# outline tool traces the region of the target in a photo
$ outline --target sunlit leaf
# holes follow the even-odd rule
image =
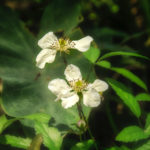
[[[38,121],[42,123],[48,123],[51,117],[50,116],[50,115],[43,113],[35,113],[37,114],[33,114],[26,116],[22,117],[24,118],[32,120],[34,120]]]
[[[141,93],[137,95],[135,96],[137,97],[135,97],[137,101],[150,101],[150,94],[145,93]]]
[[[31,140],[31,139],[26,138],[18,137],[11,135],[2,135],[4,136],[0,136],[0,144],[11,145],[12,147],[23,148],[21,149],[26,149],[30,146]]]
[[[5,115],[1,115],[3,116],[0,116],[0,134],[9,126],[15,121],[18,119],[10,119],[8,120]]]
[[[98,58],[100,55],[100,50],[98,48],[90,47],[91,48],[87,51],[83,53],[86,58],[93,63],[95,63]]]
[[[43,123],[37,122],[35,124],[35,129],[37,134],[42,134],[43,138],[44,145],[50,149],[55,150],[60,150],[60,149],[62,142],[62,138],[60,132],[56,129],[58,128],[51,127],[47,127],[49,126]]]
[[[117,135],[116,139],[117,141],[126,142],[133,142],[148,138],[148,135],[144,132],[145,131],[137,126],[130,126],[125,128]]]
[[[108,82],[116,93],[130,109],[136,117],[139,117],[141,115],[141,111],[139,105],[136,100],[134,96],[132,94],[124,84],[113,79],[109,79],[107,80]]]
[[[103,60],[98,62],[95,64],[101,67],[107,68],[111,68],[111,63],[108,61]]]
[[[140,54],[129,52],[125,52],[120,51],[116,52],[113,52],[107,53],[102,56],[101,56],[99,60],[105,59],[113,56],[123,55],[123,56],[127,55],[125,56],[133,56],[145,59],[150,60],[148,57],[140,55]]]
[[[81,142],[77,143],[76,145],[71,148],[71,150],[90,150],[93,146],[94,148],[94,141],[92,140],[87,140],[89,141]]]
[[[143,144],[142,144],[136,148],[132,150],[149,150],[150,148],[150,140],[148,140]]]
[[[145,83],[137,76],[128,70],[124,68],[119,68],[113,67],[110,69],[122,75],[130,80],[142,88],[146,90],[147,90],[147,87]]]

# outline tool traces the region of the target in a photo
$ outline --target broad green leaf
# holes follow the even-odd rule
[[[102,67],[107,68],[111,68],[111,63],[108,61],[102,60],[104,61],[100,61],[95,64],[99,66]]]
[[[56,32],[57,31],[65,31],[63,32],[68,33],[74,28],[81,22],[80,12],[81,10],[80,3],[77,1],[73,1],[65,0],[67,1],[57,0],[53,0],[46,8],[42,17],[41,24],[41,28],[40,35],[42,35],[50,31]],[[57,9],[58,8],[60,9]]]
[[[0,136],[0,144],[5,144],[6,145],[7,144],[13,146],[11,147],[23,148],[21,149],[26,149],[30,146],[31,140],[31,139],[26,138],[18,137],[11,135],[2,135],[4,136]]]
[[[148,140],[143,144],[141,145],[137,148],[133,149],[134,150],[150,150],[150,140]]]
[[[112,79],[109,79],[107,80],[108,82],[116,93],[130,109],[136,117],[139,117],[141,115],[141,111],[138,103],[135,98],[132,94],[124,84]]]
[[[67,64],[73,64],[77,65],[80,69],[82,73],[84,79],[88,79],[91,83],[95,78],[95,73],[91,68],[92,64],[83,56],[83,54],[75,50],[70,51],[69,55],[62,53],[57,53],[54,63],[50,64],[46,64],[45,69],[40,69],[36,67],[35,58],[39,52],[39,48],[37,46],[37,40],[30,34],[28,32],[12,11],[5,9],[0,9],[0,15],[2,22],[0,22],[0,31],[2,31],[2,37],[0,34],[0,53],[1,51],[0,60],[0,76],[4,82],[4,88],[2,102],[3,107],[6,113],[10,116],[17,117],[21,118],[25,116],[37,113],[42,113],[50,115],[54,120],[54,125],[62,127],[62,131],[71,128],[73,129],[77,127],[74,125],[78,122],[79,118],[76,106],[68,109],[64,109],[61,105],[61,101],[55,102],[56,96],[48,90],[48,85],[49,81],[58,78],[65,79],[64,72]],[[86,116],[88,116],[91,108],[83,106]],[[62,26],[62,30],[63,29],[66,25]],[[48,28],[43,27],[44,30]],[[78,7],[78,4],[75,6]],[[73,28],[73,26],[69,29]],[[45,32],[43,29],[43,33]],[[7,14],[7,16],[4,15]]]
[[[3,116],[0,116],[0,134],[9,126],[15,121],[18,119],[10,119],[8,120],[5,115],[1,115]]]
[[[84,142],[80,142],[76,144],[76,145],[71,148],[71,150],[90,150],[93,146],[94,148],[94,141],[90,139],[90,140]]]
[[[101,56],[99,60],[105,59],[113,56],[123,55],[123,56],[127,55],[125,56],[133,56],[145,59],[150,60],[148,57],[140,55],[140,54],[129,52],[117,51],[119,52],[113,52],[107,53],[102,56]]]
[[[24,30],[24,27],[22,23],[17,18],[14,12],[6,8],[4,8],[0,7],[0,19],[1,17],[0,26],[0,72],[0,76],[5,82],[5,80],[13,82],[28,82],[34,79],[35,75],[34,72],[35,68],[30,64],[33,63],[33,58],[35,57],[34,53],[37,47],[34,43],[35,43],[35,39],[29,34],[27,30]],[[29,69],[31,71],[25,71]]]
[[[83,53],[84,55],[90,62],[95,63],[98,58],[100,55],[100,50],[98,48],[90,47],[91,48],[87,51]]]
[[[43,141],[42,135],[40,134],[39,134],[35,136],[32,141],[28,149],[26,150],[40,150],[41,145]]]
[[[130,80],[142,88],[146,90],[147,90],[147,86],[146,85],[141,79],[131,72],[130,71],[123,68],[119,68],[113,67],[110,69],[122,75]]]
[[[125,128],[117,135],[116,139],[117,141],[126,142],[133,142],[148,138],[149,136],[145,133],[143,129],[142,129],[137,126],[130,126]]]
[[[51,117],[50,116],[50,115],[43,113],[35,113],[37,114],[33,114],[26,116],[22,117],[24,118],[32,120],[34,120],[38,121],[42,123],[48,123]]]
[[[60,132],[56,129],[58,128],[51,127],[47,127],[49,126],[43,123],[41,123],[37,121],[35,124],[35,129],[37,134],[42,134],[43,138],[44,145],[50,149],[55,150],[60,150],[63,138],[62,140],[62,138]]]
[[[137,95],[135,96],[137,97],[135,97],[137,101],[150,101],[150,94],[145,93],[141,93]]]

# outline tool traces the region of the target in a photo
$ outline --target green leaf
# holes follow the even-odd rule
[[[150,112],[147,116],[146,121],[145,128],[148,128],[150,125]]]
[[[144,132],[145,131],[137,126],[130,126],[125,128],[117,135],[116,140],[122,142],[133,142],[148,138],[148,135]]]
[[[136,150],[150,150],[150,140],[148,140],[143,144],[139,146],[140,147],[133,149]]]
[[[26,150],[40,150],[41,145],[43,141],[42,135],[40,134],[39,134],[35,136],[32,141],[28,149]]]
[[[141,93],[137,95],[135,96],[137,97],[135,97],[137,101],[150,101],[150,94],[145,93]]]
[[[124,84],[112,79],[107,79],[108,82],[116,93],[130,109],[136,117],[139,117],[141,115],[141,111],[139,105],[136,100],[134,96],[132,94]]]
[[[65,1],[57,0],[53,0],[46,8],[42,17],[41,24],[41,28],[40,35],[42,35],[50,31],[56,32],[57,31],[64,31],[65,33],[69,33],[71,30],[77,26],[80,21],[81,23],[80,14],[81,9],[80,4],[78,1],[71,1],[67,0]],[[60,8],[56,10],[56,8]]]
[[[6,145],[7,144],[13,146],[11,147],[23,148],[21,149],[26,149],[30,146],[31,140],[27,138],[28,139],[23,138],[10,135],[3,135],[5,136],[0,136],[0,144],[5,144]]]
[[[60,127],[62,132],[71,129],[76,129],[75,124],[78,122],[79,118],[76,106],[68,109],[64,109],[61,105],[61,101],[55,102],[56,97],[48,88],[48,82],[56,78],[60,78],[65,79],[64,72],[66,67],[65,58],[67,59],[68,64],[74,64],[78,66],[81,70],[84,79],[91,82],[95,79],[95,75],[94,70],[90,70],[92,65],[83,55],[83,54],[75,50],[70,51],[69,55],[62,53],[57,53],[54,63],[46,64],[45,69],[40,69],[36,67],[35,58],[39,52],[39,48],[37,46],[37,40],[30,34],[27,31],[19,20],[11,10],[3,9],[0,8],[0,17],[2,21],[0,24],[0,32],[2,32],[2,37],[0,34],[0,53],[1,51],[0,60],[0,76],[4,82],[4,86],[2,102],[3,107],[6,113],[10,116],[17,117],[21,118],[25,116],[37,113],[42,113],[50,115],[54,120],[54,125]],[[88,117],[91,108],[83,106],[83,109],[87,117]],[[4,15],[7,14],[7,16]]]
[[[90,47],[91,48],[87,51],[83,53],[84,55],[90,62],[95,63],[98,58],[100,55],[100,50],[98,48]]]
[[[145,134],[146,132],[149,136],[150,134],[150,114],[148,114],[146,119],[145,130]]]
[[[94,141],[90,139],[90,140],[84,142],[80,142],[76,144],[76,145],[71,148],[71,150],[90,150],[94,145]]]
[[[141,79],[131,72],[130,71],[123,68],[119,68],[113,67],[110,69],[122,75],[130,80],[142,88],[146,90],[147,90],[147,86],[146,85]]]
[[[145,83],[138,77],[134,74],[128,70],[123,68],[111,67],[111,63],[107,61],[103,60],[105,61],[100,61],[96,63],[97,65],[103,67],[107,69],[109,69],[118,73],[130,80],[142,88],[146,90],[147,90],[147,87]]]
[[[112,147],[105,150],[130,150],[128,147],[124,146],[119,147],[115,146],[116,147]]]
[[[3,116],[0,116],[0,134],[9,126],[15,121],[18,119],[10,119],[8,120],[5,115],[1,115]]]
[[[37,134],[42,134],[43,136],[44,143],[46,147],[50,148],[48,149],[56,150],[60,150],[63,138],[62,138],[60,133],[57,129],[57,128],[52,127],[48,127],[48,125],[41,123],[37,121],[35,124],[35,129]]]
[[[107,68],[111,68],[111,63],[108,61],[102,60],[104,61],[100,61],[95,64],[99,66],[102,67]]]
[[[22,117],[24,118],[32,120],[34,120],[38,121],[42,123],[48,123],[51,117],[50,116],[50,115],[43,113],[35,113],[37,114],[33,114],[26,116]]]
[[[125,56],[133,56],[145,59],[150,60],[148,57],[140,55],[140,54],[129,52],[125,52],[120,51],[116,52],[112,52],[105,54],[102,56],[101,56],[99,60],[105,59],[113,56],[123,55],[123,56],[127,55]]]

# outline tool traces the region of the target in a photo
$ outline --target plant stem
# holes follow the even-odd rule
[[[80,101],[77,103],[78,112],[81,120],[82,119],[85,121],[88,132],[92,140],[95,141],[95,139],[94,136],[93,136],[88,124],[88,122],[86,118],[82,109],[82,107]],[[97,146],[96,142],[94,142],[95,149],[98,150],[98,146]]]

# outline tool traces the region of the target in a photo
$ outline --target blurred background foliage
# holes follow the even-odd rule
[[[83,35],[91,35],[94,39],[100,51],[101,55],[111,52],[123,51],[126,52],[136,52],[145,56],[150,57],[150,0],[70,0],[24,0],[0,0],[0,13],[1,11],[0,25],[10,33],[10,36],[1,31],[0,42],[0,46],[11,49],[13,46],[16,48],[15,53],[19,59],[19,57],[28,61],[33,61],[39,50],[36,43],[46,32],[51,31],[63,34],[72,38],[79,38]],[[115,136],[123,127],[138,124],[144,126],[147,113],[150,111],[150,104],[142,101],[140,103],[142,114],[139,119],[135,118],[126,106],[121,102],[119,97],[116,96],[114,92],[110,90],[109,92],[105,94],[105,100],[100,107],[92,110],[89,120],[90,127],[97,142],[101,145],[102,149],[106,149],[113,146],[117,146],[107,150],[127,150],[127,148],[123,146],[120,147],[120,143],[115,141]],[[150,73],[150,68],[149,61],[133,57],[123,56],[116,56],[107,59],[113,64],[113,67],[122,67],[136,74],[147,86],[147,91],[149,91],[150,85],[149,79]],[[110,77],[114,79],[126,84],[132,93],[136,95],[145,91],[145,90],[131,82],[112,70],[108,70],[104,67],[95,66],[96,75],[102,79]],[[31,130],[29,126],[21,126],[29,123],[21,123],[17,121],[7,129],[4,133],[14,133],[15,135],[19,134],[24,136],[29,135]],[[22,41],[14,38],[14,46],[11,42],[12,39],[11,34],[15,35],[15,30],[18,30],[25,33],[25,41]],[[30,78],[34,78],[32,72],[28,73],[24,72],[26,78],[17,77],[12,80],[17,80],[22,83]],[[24,55],[19,54],[17,49],[18,49],[17,43],[22,42],[22,46],[26,46],[28,53],[24,52]],[[12,72],[8,70],[3,70],[0,77],[3,78],[3,72],[7,74],[4,78],[6,81],[13,77],[7,75],[13,73],[17,75],[16,71]],[[78,139],[78,137],[74,135],[70,134],[65,138],[75,143]],[[23,62],[18,61],[18,72],[22,71],[19,65],[27,65]],[[8,103],[4,105],[12,109],[8,114],[14,112],[11,103]],[[0,60],[1,64],[6,65],[3,60],[4,58],[7,63],[7,59],[1,55]],[[0,93],[2,93],[3,87],[2,80],[0,80]],[[69,143],[64,141],[64,149],[67,150]],[[0,145],[0,149],[9,149],[9,147],[7,146]],[[38,71],[32,66],[27,66],[34,72]],[[135,147],[135,143],[129,143],[128,147]],[[0,107],[0,114],[4,114],[5,110]],[[8,39],[8,44],[1,40],[4,38]],[[5,55],[15,55],[10,52],[6,52]],[[12,94],[10,86],[8,90],[10,95]],[[138,143],[138,145],[142,145],[145,140]],[[16,18],[18,17],[21,21],[21,27],[18,20]],[[16,84],[17,89],[16,92],[21,89]],[[6,21],[8,21],[6,26],[2,24]],[[73,60],[79,63],[83,60]],[[25,27],[25,32],[21,29]],[[33,36],[28,36],[28,34],[32,34]],[[10,61],[9,68],[12,65]],[[16,111],[12,116],[15,116]],[[15,18],[13,13],[17,16]],[[29,47],[25,44],[28,43]],[[1,66],[0,69],[4,69]],[[43,104],[44,107],[47,104]],[[14,150],[18,150],[15,147]],[[67,118],[66,121],[68,123]]]

